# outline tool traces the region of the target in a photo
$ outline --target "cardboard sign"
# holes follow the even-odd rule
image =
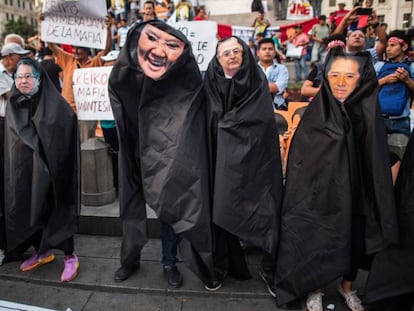
[[[91,6],[91,1],[85,0],[72,1],[58,0],[44,0],[42,10],[44,18],[41,24],[41,37],[43,41],[48,42],[68,44],[77,46],[101,49],[105,49],[106,37],[107,33],[104,22],[104,18],[107,12],[105,0],[94,0]]]
[[[108,84],[110,73],[112,69],[112,66],[105,66],[103,67],[96,67],[77,69],[74,71],[73,80],[73,89],[75,101],[77,109],[78,120],[114,120],[108,94]]]
[[[189,22],[183,22],[169,23],[170,25],[183,33],[191,43],[194,56],[201,72],[206,70],[211,59],[215,56],[217,41],[216,35],[217,33],[217,23],[212,21],[193,21]]]

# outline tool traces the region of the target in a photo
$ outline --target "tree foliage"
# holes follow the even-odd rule
[[[30,37],[36,34],[37,32],[36,27],[27,23],[25,19],[21,17],[20,17],[16,20],[9,20],[5,25],[5,30],[2,35],[4,38],[7,34],[11,33],[15,33],[21,35],[25,40]]]

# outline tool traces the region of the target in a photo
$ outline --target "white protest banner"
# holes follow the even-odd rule
[[[309,19],[313,18],[313,8],[310,3],[309,0],[289,0],[286,19],[289,20],[302,20]]]
[[[103,67],[96,67],[77,69],[74,71],[73,80],[73,89],[77,110],[78,120],[112,120],[114,119],[109,99],[108,90],[108,82],[112,66],[105,66]]]
[[[189,22],[184,22],[170,23],[171,26],[181,31],[187,38],[191,43],[194,56],[201,72],[207,69],[209,61],[214,57],[217,43],[217,23],[212,21],[191,21]]]
[[[237,26],[232,26],[232,35],[237,36],[248,44],[249,39],[254,37],[254,29],[253,27]]]
[[[107,34],[104,22],[104,18],[107,13],[105,0],[97,0],[93,1],[83,0],[74,1],[58,0],[44,0],[42,10],[44,18],[41,24],[41,37],[43,41],[48,42],[60,43],[92,48],[105,49],[106,37]]]

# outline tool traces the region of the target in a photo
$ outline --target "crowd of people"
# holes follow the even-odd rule
[[[338,289],[350,310],[410,311],[414,300],[414,240],[413,183],[414,148],[409,116],[414,88],[414,65],[407,56],[411,43],[410,34],[402,30],[386,31],[376,23],[375,11],[365,22],[357,19],[359,6],[337,15],[335,27],[328,27],[324,15],[310,33],[315,43],[311,58],[315,65],[309,75],[303,58],[309,39],[298,25],[289,41],[301,50],[295,64],[297,77],[303,72],[307,77],[302,90],[309,102],[292,137],[288,152],[284,147],[285,135],[274,112],[287,109],[286,92],[289,77],[278,35],[259,39],[255,47],[234,36],[219,38],[215,55],[203,74],[199,71],[189,40],[180,32],[156,16],[156,4],[150,0],[144,3],[142,11],[131,5],[129,13],[136,18],[130,28],[126,22],[131,16],[106,16],[105,21],[107,36],[105,49],[92,56],[89,48],[45,43],[40,51],[42,61],[30,58],[23,39],[15,33],[7,36],[1,50],[0,101],[0,263],[23,260],[19,270],[27,272],[54,261],[54,248],[64,252],[64,269],[60,277],[62,282],[70,282],[78,275],[80,264],[75,252],[75,236],[80,208],[80,143],[94,134],[96,122],[78,121],[72,82],[74,69],[113,65],[108,88],[114,119],[103,123],[104,139],[112,148],[123,233],[119,270],[114,271],[114,281],[121,282],[140,270],[141,251],[147,240],[146,204],[155,211],[162,225],[162,268],[171,287],[181,287],[184,281],[176,264],[178,255],[209,291],[218,291],[228,275],[240,280],[251,279],[242,244],[260,248],[263,256],[258,273],[280,308],[299,308],[303,298],[309,311],[323,311],[323,289],[341,277]],[[369,271],[362,301],[352,285],[360,268]],[[389,146],[393,135],[403,135],[408,143],[397,153]],[[190,17],[189,4],[183,0],[176,6],[177,16]],[[369,27],[374,30],[379,41],[367,48],[365,30]],[[264,16],[259,15],[253,24],[265,28]],[[118,18],[121,25],[115,32],[112,28]],[[24,255],[31,246],[34,250],[28,258]],[[350,27],[361,22],[364,29]],[[281,160],[289,154],[286,166]]]

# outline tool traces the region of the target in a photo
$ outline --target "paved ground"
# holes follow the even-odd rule
[[[56,251],[56,260],[52,263],[41,267],[34,271],[24,273],[19,271],[19,262],[8,263],[0,267],[0,300],[4,300],[46,308],[65,311],[69,308],[74,311],[101,310],[180,311],[232,311],[279,310],[267,292],[264,285],[257,275],[258,264],[260,257],[257,250],[248,248],[247,255],[249,266],[254,279],[247,281],[238,281],[228,277],[219,291],[214,293],[205,292],[202,283],[180,262],[179,267],[184,276],[184,286],[180,289],[175,289],[167,286],[159,261],[160,255],[160,241],[156,239],[151,239],[143,250],[141,268],[138,272],[125,282],[119,283],[114,282],[112,277],[119,264],[120,237],[81,235],[75,236],[77,253],[80,259],[80,271],[78,276],[73,282],[66,284],[61,283],[59,279],[63,263],[63,256]],[[346,311],[343,300],[335,290],[337,282],[325,289],[324,304],[335,304],[335,311]],[[355,287],[361,289],[365,276],[363,272]]]

